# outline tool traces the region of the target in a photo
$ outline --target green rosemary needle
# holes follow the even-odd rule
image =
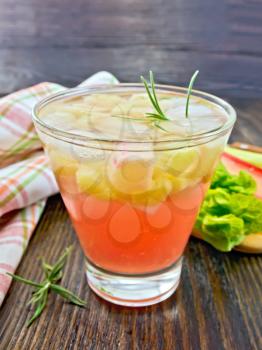
[[[185,117],[188,118],[189,114],[189,104],[192,91],[193,87],[193,85],[196,79],[199,72],[198,69],[197,72],[196,70],[190,80],[187,92],[186,106],[185,111]]]
[[[38,283],[24,278],[20,276],[9,273],[6,273],[10,276],[15,280],[29,285],[35,288],[33,292],[33,297],[29,300],[28,304],[32,304],[35,305],[35,311],[31,319],[28,321],[27,326],[29,326],[40,316],[46,305],[48,300],[48,295],[50,291],[52,291],[60,295],[64,298],[72,303],[81,307],[85,306],[86,302],[77,297],[76,295],[67,289],[57,284],[58,281],[61,280],[63,274],[62,271],[65,265],[67,259],[72,249],[72,246],[67,247],[61,256],[54,265],[51,265],[42,260],[42,267],[44,272],[45,278],[42,282]]]

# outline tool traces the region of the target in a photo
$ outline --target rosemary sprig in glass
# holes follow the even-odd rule
[[[27,326],[30,326],[41,314],[45,307],[47,303],[48,297],[49,292],[52,291],[60,295],[64,298],[72,303],[81,307],[85,306],[86,302],[77,297],[76,295],[67,289],[56,283],[61,280],[63,274],[62,271],[65,265],[67,259],[72,249],[72,246],[66,248],[64,252],[54,265],[50,265],[43,260],[42,261],[42,267],[44,272],[45,278],[39,283],[29,280],[15,274],[7,273],[10,276],[15,280],[29,285],[35,288],[32,298],[30,299],[28,303],[36,306],[35,311],[31,319],[28,321]]]
[[[146,116],[151,119],[154,125],[164,131],[167,131],[162,127],[160,126],[160,122],[169,120],[169,118],[165,115],[160,106],[158,100],[156,93],[155,87],[154,76],[152,71],[150,70],[149,74],[150,82],[150,87],[149,85],[145,78],[141,75],[141,80],[145,87],[146,91],[154,109],[154,113],[146,113]],[[151,87],[151,92],[150,90]]]
[[[141,80],[143,83],[147,92],[149,98],[155,110],[155,112],[153,113],[146,113],[146,114],[148,117],[160,120],[169,120],[162,110],[159,104],[156,94],[155,87],[154,76],[152,71],[150,71],[149,74],[150,81],[150,85],[151,86],[149,87],[148,83],[143,76],[141,76]],[[150,87],[152,88],[150,92]]]
[[[154,109],[154,113],[146,113],[146,116],[152,120],[154,125],[165,131],[167,131],[159,125],[161,121],[166,121],[170,120],[167,115],[163,112],[158,101],[158,99],[156,93],[155,85],[154,76],[152,71],[149,72],[150,84],[149,84],[143,76],[141,76],[141,80],[145,87],[146,91]],[[190,80],[189,85],[187,91],[187,95],[185,111],[185,117],[188,118],[189,114],[189,107],[190,97],[192,93],[193,85],[199,72],[197,69],[193,75]]]

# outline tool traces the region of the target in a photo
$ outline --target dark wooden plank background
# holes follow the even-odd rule
[[[198,87],[225,97],[237,107],[239,118],[231,139],[251,142],[262,145],[262,4],[261,0],[102,0],[0,0],[0,95],[43,81],[54,81],[71,87],[98,70],[110,70],[122,81],[137,81],[140,74],[145,74],[149,69],[153,69],[159,82],[185,84],[195,69],[200,69]],[[59,297],[52,296],[40,320],[27,330],[24,323],[32,312],[25,302],[30,296],[30,289],[14,282],[0,312],[0,350],[99,349],[165,349],[250,350],[262,348],[262,301],[261,257],[237,253],[221,254],[206,244],[192,238],[186,251],[181,284],[176,294],[166,301],[156,306],[137,309],[117,307],[101,300],[88,289],[84,273],[84,258],[59,195],[49,198],[45,212],[17,272],[33,279],[41,278],[37,257],[43,255],[51,261],[56,259],[67,245],[75,241],[75,249],[66,268],[63,284],[89,301],[86,309],[80,309],[63,302]]]
[[[185,83],[196,68],[200,69],[199,86],[212,91],[238,96],[242,91],[245,96],[261,96],[262,88],[261,84],[262,48],[261,42],[262,32],[262,0],[137,0],[44,0],[0,0],[0,93],[4,94],[25,86],[46,80],[59,82],[72,86],[96,71],[106,69],[114,73],[123,81],[137,81],[140,74],[144,74],[150,69],[154,70],[161,83]]]

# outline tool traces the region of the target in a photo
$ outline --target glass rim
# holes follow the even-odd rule
[[[34,122],[42,127],[45,133],[60,140],[78,145],[82,145],[86,142],[98,141],[103,143],[110,144],[120,143],[134,145],[146,145],[154,143],[163,145],[166,144],[203,140],[217,137],[224,132],[230,129],[234,124],[236,120],[236,112],[233,106],[223,99],[215,95],[201,91],[203,90],[192,89],[191,95],[210,101],[221,107],[225,110],[227,117],[226,122],[219,127],[214,129],[193,135],[178,138],[170,137],[170,139],[160,140],[127,140],[115,139],[107,137],[91,137],[79,134],[80,133],[66,131],[49,125],[42,120],[38,115],[41,109],[53,102],[67,98],[97,93],[122,92],[126,90],[137,90],[143,88],[144,91],[144,85],[141,83],[118,83],[116,84],[97,84],[70,88],[54,93],[53,93],[36,103],[32,110],[32,117]],[[173,85],[157,84],[155,86],[160,92],[178,92],[183,94],[187,93],[188,88]]]

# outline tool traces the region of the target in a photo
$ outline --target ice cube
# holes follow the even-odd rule
[[[164,201],[167,197],[173,190],[172,180],[169,174],[160,170],[159,168],[154,168],[153,175],[150,188],[146,191],[141,193],[133,194],[132,199],[133,204],[141,208],[141,205],[144,211],[148,211],[149,208],[153,206],[153,207]]]
[[[88,115],[90,112],[90,106],[87,105],[83,103],[79,103],[77,104],[62,104],[56,109],[59,111],[69,113],[76,118],[78,118],[84,115]]]
[[[104,177],[104,162],[91,162],[82,164],[78,167],[76,174],[76,181],[80,192],[88,194],[94,194],[101,198],[106,199],[110,199],[110,194],[109,187]]]
[[[141,193],[146,191],[151,188],[152,183],[152,179],[154,163],[155,156],[154,156],[153,147],[152,150],[137,152],[127,151],[123,150],[119,150],[113,151],[107,165],[107,176],[114,188],[123,193],[130,194]],[[124,147],[121,143],[119,147]]]
[[[186,148],[179,150],[163,151],[159,153],[159,163],[162,168],[169,172],[173,176],[178,177],[186,176],[191,173],[195,171],[199,164],[200,160],[200,152],[198,148]]]
[[[207,106],[191,103],[190,102],[189,109],[189,117],[191,118],[195,118],[195,117],[199,118],[209,115],[207,116],[212,116],[212,109],[207,107]],[[185,104],[181,105],[175,105],[171,108],[168,108],[165,112],[169,119],[175,120],[177,119],[181,119],[185,118],[185,114],[186,106]]]
[[[162,99],[160,98],[159,102],[161,109],[165,111],[180,107],[184,108],[185,110],[186,102],[186,98],[184,97],[180,97],[176,96],[178,97],[172,97],[164,99]]]
[[[150,124],[147,123],[134,120],[126,120],[123,122],[123,126],[120,139],[131,140],[150,140],[150,136],[152,132],[152,129],[150,128]]]
[[[128,102],[132,105],[138,107],[149,107],[151,103],[150,102],[148,95],[145,93],[143,94],[134,94],[129,98]]]
[[[193,117],[188,118],[191,122],[191,128],[193,133],[196,134],[207,132],[218,129],[219,128],[224,124],[224,120],[217,115],[216,116],[215,111],[213,115],[212,114],[200,117],[193,116]]]
[[[44,117],[42,117],[43,122],[49,126],[60,129],[67,130],[71,128],[74,124],[76,119],[75,116],[70,113],[61,111],[55,111],[57,112],[52,112],[47,114],[46,113]]]
[[[211,142],[206,144],[199,147],[200,153],[201,151],[200,161],[197,168],[191,173],[191,177],[197,178],[201,177],[205,177],[204,176],[209,178],[211,176],[215,166],[217,163],[219,156],[223,150],[224,145],[223,141],[220,140],[220,142],[214,142],[216,143]]]
[[[134,105],[129,102],[127,101],[128,102],[124,102],[117,105],[111,109],[111,115],[114,116],[126,116],[128,115],[130,110],[133,106]]]
[[[84,97],[84,100],[86,104],[89,104],[93,106],[100,107],[100,108],[109,112],[110,112],[111,109],[124,101],[124,100],[121,96],[113,94],[94,94]]]
[[[145,118],[147,117],[147,113],[151,113],[154,112],[153,108],[150,106],[132,106],[129,111],[128,114],[130,117],[136,118]]]
[[[110,115],[109,114],[101,113],[99,114],[95,113],[90,116],[90,126],[94,129],[92,130],[98,131],[101,135],[105,135],[109,138],[113,136],[115,138],[119,136],[122,128],[122,126],[125,121],[124,119],[110,117]]]

